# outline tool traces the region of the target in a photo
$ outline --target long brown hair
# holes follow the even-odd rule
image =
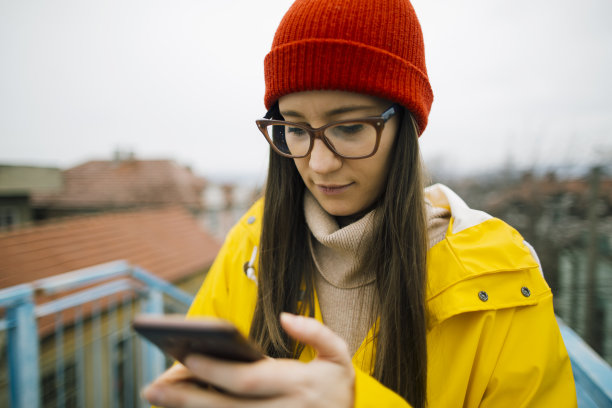
[[[374,376],[383,384],[396,392],[416,407],[426,406],[427,365],[425,291],[427,239],[421,163],[416,124],[407,110],[402,116],[402,121],[394,145],[386,186],[377,204],[375,228],[373,239],[362,259],[362,268],[376,271],[376,301],[372,308],[372,321],[378,317]],[[292,159],[284,158],[270,150],[268,178],[265,189],[263,224],[261,235],[257,302],[249,336],[271,357],[298,358],[304,347],[287,336],[280,326],[279,315],[282,311],[313,315],[314,306],[313,261],[306,240],[310,234],[304,218],[303,205],[304,184]],[[382,310],[381,316],[373,315]]]

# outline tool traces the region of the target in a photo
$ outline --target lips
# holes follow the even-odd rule
[[[353,183],[349,183],[347,184],[315,184],[318,190],[323,193],[329,195],[333,195],[342,193],[346,191]]]

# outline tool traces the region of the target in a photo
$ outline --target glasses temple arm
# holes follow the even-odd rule
[[[398,113],[400,106],[396,103],[391,106],[384,112],[383,112],[381,116],[385,122],[387,121],[393,116]]]

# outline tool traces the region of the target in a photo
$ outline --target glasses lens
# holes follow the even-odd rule
[[[372,124],[359,122],[344,122],[326,129],[324,135],[333,146],[337,153],[346,157],[359,157],[366,156],[372,153],[376,147],[377,133],[376,129]]]
[[[310,136],[306,130],[292,125],[269,125],[267,128],[267,134],[271,137],[276,148],[286,154],[294,156],[303,156],[307,154],[310,146]]]

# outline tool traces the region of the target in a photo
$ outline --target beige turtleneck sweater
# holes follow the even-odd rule
[[[315,286],[322,315],[323,322],[347,342],[351,356],[355,353],[367,334],[373,323],[372,318],[364,319],[365,316],[372,316],[371,309],[374,303],[375,289],[375,271],[359,271],[358,267],[360,248],[367,246],[371,240],[374,220],[374,210],[352,223],[341,228],[334,217],[328,214],[318,203],[308,190],[304,197],[304,211],[307,224],[312,234],[309,242],[316,269],[315,278]],[[429,243],[430,248],[444,238],[450,218],[450,213],[446,209],[434,207],[427,201],[427,216]]]

